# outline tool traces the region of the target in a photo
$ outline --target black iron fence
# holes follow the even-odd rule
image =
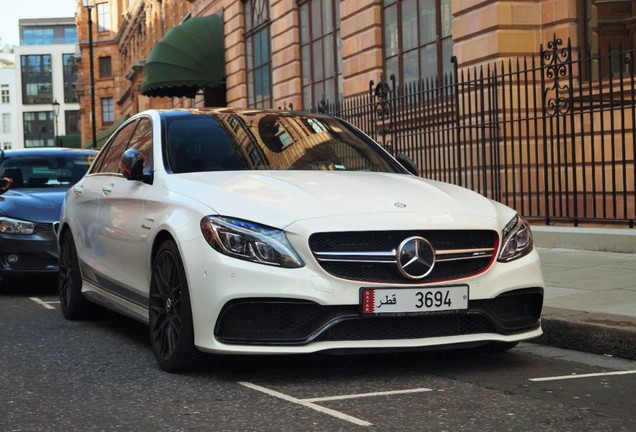
[[[633,229],[636,218],[635,142],[636,114],[636,80],[633,62],[634,49],[609,48],[594,56],[585,56],[555,36],[536,57],[511,60],[459,70],[440,79],[434,78],[397,86],[393,78],[369,84],[369,93],[333,104],[321,103],[317,110],[344,118],[356,125],[394,153],[403,153],[413,160],[424,177],[458,184],[513,207],[527,217],[551,222],[567,222],[576,225],[583,222],[628,224]]]

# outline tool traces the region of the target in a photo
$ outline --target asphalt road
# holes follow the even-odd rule
[[[149,346],[146,326],[109,312],[95,320],[83,322],[64,321],[57,302],[55,280],[18,280],[4,285],[0,292],[0,431],[390,431],[632,431],[636,422],[636,362],[525,343],[505,354],[481,354],[465,351],[349,356],[310,355],[306,356],[228,357],[209,356],[195,371],[185,374],[168,374],[158,369]]]

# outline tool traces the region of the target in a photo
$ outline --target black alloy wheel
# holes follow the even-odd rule
[[[194,345],[194,334],[190,298],[184,267],[176,244],[171,240],[166,240],[160,247],[155,255],[151,279],[149,305],[149,329],[152,348],[157,361],[162,370],[173,372],[189,368],[198,356],[199,352]]]
[[[87,300],[81,292],[82,282],[78,257],[73,237],[70,230],[65,230],[60,241],[59,260],[58,285],[62,312],[65,318],[69,320],[80,320],[88,318],[94,310],[94,305]]]

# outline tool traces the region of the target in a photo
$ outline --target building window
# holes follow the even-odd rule
[[[9,104],[10,102],[10,92],[8,84],[2,84],[0,88],[0,100],[2,104]]]
[[[74,44],[78,42],[77,33],[77,28],[75,27],[67,27],[69,28],[64,28],[63,32],[63,36],[64,44]]]
[[[445,73],[451,72],[453,66],[451,62],[453,43],[451,33],[452,14],[451,9],[451,0],[383,0],[383,19],[384,41],[385,73],[387,77],[394,75],[399,83],[406,83],[420,79],[427,79],[435,76],[440,77]]]
[[[248,107],[267,108],[272,106],[271,93],[271,66],[269,5],[267,0],[245,0],[245,17],[246,29],[245,38],[247,53]]]
[[[63,68],[64,90],[64,101],[67,103],[74,103],[79,101],[76,93],[76,82],[78,78],[77,61],[74,54],[63,54]]]
[[[1,132],[5,134],[9,134],[12,132],[11,129],[11,114],[9,113],[3,113],[2,116],[2,128]]]
[[[80,135],[79,126],[79,110],[70,110],[64,112],[65,118],[65,135]]]
[[[300,4],[299,8],[300,16],[300,29],[303,99],[303,106],[310,107],[323,102],[336,102],[342,98],[342,65],[339,10],[339,1],[333,0],[309,0]]]
[[[12,143],[10,142],[3,142],[2,145],[2,149],[4,150],[8,150],[12,149]]]
[[[24,28],[20,28],[20,45],[28,46],[41,45],[64,44],[73,44],[77,43],[77,30],[75,25],[54,25],[50,27]]]
[[[577,11],[579,27],[578,33],[583,51],[585,57],[610,56],[609,62],[602,61],[598,68],[592,68],[592,76],[587,78],[597,79],[599,72],[605,77],[609,77],[611,73],[614,78],[629,74],[631,69],[631,52],[636,33],[633,24],[636,19],[636,3],[627,1],[623,2],[604,2],[593,0],[577,0]],[[582,74],[587,75],[588,71],[584,69]]]
[[[53,28],[40,28],[28,29],[22,29],[22,35],[20,43],[22,45],[27,45],[31,46],[36,45],[49,45],[55,43],[55,33]]]
[[[45,55],[21,55],[22,91],[24,104],[48,104],[52,103],[52,82],[51,59],[51,54]]]
[[[114,102],[112,97],[110,98],[101,98],[102,118],[102,123],[110,123],[114,122]]]
[[[32,147],[54,146],[54,118],[52,111],[45,111],[43,112],[27,112],[23,113],[24,143],[25,148]]]
[[[97,32],[103,32],[110,31],[111,29],[110,16],[110,12],[109,3],[97,3],[96,7],[97,9]]]
[[[111,59],[110,55],[105,57],[99,57],[99,68],[100,78],[107,78],[112,77],[112,70]]]

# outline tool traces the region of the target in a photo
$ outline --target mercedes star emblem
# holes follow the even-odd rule
[[[417,236],[413,236],[406,239],[401,243],[397,251],[397,266],[400,273],[407,278],[416,280],[421,279],[428,275],[433,269],[435,262],[435,252],[431,244],[425,238]]]

